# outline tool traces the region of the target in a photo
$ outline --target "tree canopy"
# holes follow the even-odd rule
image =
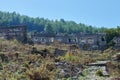
[[[90,25],[86,25],[82,23],[77,23],[73,21],[65,21],[64,19],[56,20],[53,21],[53,20],[46,19],[37,17],[35,18],[29,17],[25,15],[21,15],[15,12],[11,13],[7,12],[1,12],[0,10],[0,26],[4,26],[15,25],[21,25],[23,24],[28,26],[28,31],[32,31],[43,32],[43,31],[49,33],[79,33],[84,32],[88,33],[103,32],[105,28],[97,28]]]

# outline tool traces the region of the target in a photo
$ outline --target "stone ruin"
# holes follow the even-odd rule
[[[2,38],[3,40],[3,38],[8,40],[15,39],[21,42],[26,42],[27,40],[27,27],[23,25],[18,25],[20,26],[13,26],[5,27],[7,26],[1,27],[0,28],[0,38]]]

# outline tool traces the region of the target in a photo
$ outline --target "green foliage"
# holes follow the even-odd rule
[[[105,30],[107,42],[109,46],[114,46],[115,42],[114,44],[113,40],[114,37],[119,37],[120,35],[120,27],[118,26],[117,28],[113,28]]]
[[[47,33],[53,33],[53,29],[51,25],[49,23],[45,25],[44,31]]]
[[[116,30],[118,29],[111,28],[113,29],[109,29],[105,31],[106,34],[106,38],[108,43],[116,36],[118,36],[118,34]]]
[[[86,68],[83,72],[84,77],[88,75],[89,70],[87,69]]]
[[[19,44],[19,41],[15,39],[14,38],[13,43],[18,44]]]
[[[65,57],[65,60],[71,61],[73,58],[71,54],[70,53],[66,53],[64,59]]]
[[[28,26],[28,31],[36,31],[40,32],[43,31],[49,33],[76,33],[85,32],[89,33],[102,32],[106,29],[104,28],[97,28],[90,25],[91,26],[88,26],[84,24],[81,23],[77,24],[76,22],[72,21],[65,21],[64,19],[56,20],[55,21],[42,18],[36,17],[38,18],[34,18],[23,15],[21,15],[15,12],[11,13],[7,12],[1,12],[0,10],[0,26],[4,26],[15,25],[24,24]]]
[[[102,71],[100,70],[99,69],[96,73],[97,76],[104,76]]]
[[[111,41],[107,44],[110,46],[114,46],[115,44],[115,42]]]
[[[71,54],[73,53],[67,52],[64,57],[65,60],[70,61],[77,61],[75,60],[79,61],[78,58],[79,60],[78,56]]]

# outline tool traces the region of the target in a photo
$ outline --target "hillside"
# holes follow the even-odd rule
[[[16,41],[17,40],[10,41],[4,40],[0,40],[0,80],[42,80],[57,80],[59,79],[66,80],[71,77],[72,78],[77,78],[77,80],[91,80],[91,78],[99,80],[110,80],[110,78],[119,77],[120,71],[119,66],[120,66],[119,62],[112,62],[112,56],[116,54],[117,52],[117,50],[108,49],[103,52],[99,51],[85,51],[81,50],[76,47],[76,49],[69,49],[70,45],[59,44],[54,44],[49,46],[43,45],[34,45],[34,46],[26,44],[22,44]],[[100,66],[99,69],[98,69],[94,71],[94,76],[89,76],[92,74],[90,70],[93,67],[88,67],[86,66],[90,63],[92,63],[100,60],[111,60],[111,62],[107,64],[110,72],[109,73],[110,76],[104,76],[104,75],[101,71],[97,71],[102,69]]]
[[[28,26],[28,31],[36,31],[40,32],[43,31],[47,33],[76,33],[85,32],[89,33],[102,32],[106,29],[104,28],[97,28],[93,26],[89,25],[86,25],[82,23],[77,23],[73,21],[66,21],[63,19],[53,21],[53,20],[46,19],[37,17],[38,18],[33,18],[25,15],[21,15],[15,12],[11,13],[7,12],[4,12],[0,11],[0,26],[5,26],[14,25],[18,25],[23,24]]]

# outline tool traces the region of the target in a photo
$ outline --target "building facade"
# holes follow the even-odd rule
[[[53,43],[55,38],[54,39],[55,35],[54,34],[50,34],[40,33],[35,32],[31,34],[31,40],[32,40],[34,44],[49,44]]]
[[[105,34],[101,33],[91,34],[86,33],[88,34],[80,34],[76,37],[78,37],[78,44],[79,44],[81,48],[86,48],[89,49],[87,48],[91,49],[95,49],[106,46],[107,43],[105,38]]]
[[[9,40],[13,39],[17,39],[18,41],[23,42],[27,41],[27,27],[25,26],[11,26],[7,27],[0,27],[0,38],[3,38]]]
[[[106,44],[105,34],[100,33],[94,34],[87,34],[89,33],[85,34],[70,34],[66,35],[62,34],[51,34],[37,33],[33,33],[31,36],[31,40],[32,38],[33,43],[37,43],[38,44],[39,43],[50,44],[54,42],[56,42],[68,44],[76,44],[80,46],[82,48],[96,49],[100,47],[104,47]]]
[[[51,44],[55,42],[57,42],[67,44],[75,44],[80,46],[80,48],[85,49],[97,49],[101,47],[102,49],[105,45],[106,46],[107,43],[106,42],[105,36],[107,36],[103,33],[99,33],[91,34],[87,33],[73,34],[61,34],[63,33],[59,34],[61,33],[57,34],[48,34],[43,32],[43,33],[34,32],[28,35],[27,34],[27,28],[26,26],[22,26],[18,25],[20,26],[14,26],[4,27],[0,27],[0,38],[4,38],[9,40],[14,39],[16,39],[21,42],[27,42],[27,39],[29,35],[30,37],[30,41],[31,41],[35,44]],[[116,45],[120,45],[120,38],[115,38],[115,41]]]

